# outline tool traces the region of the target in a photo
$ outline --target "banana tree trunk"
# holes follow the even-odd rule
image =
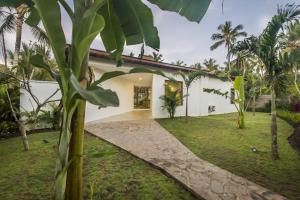
[[[71,137],[69,149],[69,162],[72,161],[68,169],[66,186],[65,197],[66,200],[78,200],[82,199],[83,195],[82,191],[83,187],[82,175],[83,167],[83,153],[84,131],[84,122],[85,118],[86,100],[78,100],[77,107],[74,114],[72,118],[71,127]],[[86,55],[83,65],[81,69],[80,79],[81,87],[86,88],[87,86],[87,78],[86,76],[88,68],[88,55]]]
[[[68,169],[66,186],[65,199],[68,200],[78,200],[82,199],[82,184],[83,152],[84,130],[84,123],[85,111],[86,101],[82,100],[80,100],[80,101],[72,119],[71,130],[72,133],[70,142],[69,153],[69,161],[73,160]]]
[[[245,126],[245,121],[244,112],[243,111],[239,111],[238,121],[238,125],[240,129],[243,129]]]
[[[271,89],[271,110],[272,122],[271,126],[272,142],[272,151],[273,159],[275,160],[279,159],[278,147],[277,140],[277,124],[276,107],[276,94],[273,86]]]
[[[24,18],[23,9],[21,5],[19,8],[17,8],[16,28],[16,36],[15,45],[13,61],[13,65],[17,65],[18,63],[20,51],[21,46],[22,34],[22,28],[24,20]]]

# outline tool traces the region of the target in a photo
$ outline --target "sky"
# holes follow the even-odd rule
[[[250,35],[254,35],[258,36],[261,33],[277,10],[277,5],[284,5],[288,3],[293,3],[300,4],[300,0],[224,0],[224,7],[222,13],[222,0],[212,0],[212,1],[207,12],[199,24],[194,22],[190,22],[185,18],[173,12],[162,11],[155,5],[153,5],[143,0],[152,10],[154,18],[154,24],[158,29],[160,40],[160,52],[163,56],[164,62],[173,62],[177,60],[183,60],[188,66],[198,62],[202,63],[204,59],[213,58],[217,60],[218,64],[223,65],[226,58],[226,51],[224,47],[219,48],[213,51],[210,50],[210,47],[214,42],[210,39],[212,34],[217,32],[217,26],[227,21],[232,21],[233,26],[240,24],[244,25],[244,30]],[[71,37],[71,30],[70,21],[64,12],[62,18],[62,22],[67,41],[69,41]],[[132,52],[137,56],[140,52],[141,45],[136,45],[134,46],[127,46],[124,51],[124,54],[128,54]],[[30,32],[25,25],[22,37],[22,41],[26,42],[34,40]],[[6,36],[7,47],[13,50],[15,35],[12,33]],[[92,44],[92,48],[104,50],[101,40],[97,38]],[[151,54],[154,50],[146,46],[145,54]]]

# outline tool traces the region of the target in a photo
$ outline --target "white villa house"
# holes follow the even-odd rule
[[[102,84],[102,88],[110,89],[116,92],[119,98],[120,103],[119,107],[110,107],[98,109],[98,106],[87,103],[85,118],[86,122],[97,120],[132,112],[142,112],[144,117],[151,118],[164,118],[168,117],[167,111],[162,109],[164,102],[160,98],[165,92],[165,88],[168,83],[168,79],[156,74],[142,73],[140,74],[133,74],[117,77],[107,81]],[[189,103],[188,107],[189,116],[203,116],[235,112],[235,108],[231,101],[231,97],[227,98],[211,93],[203,92],[204,88],[216,89],[223,93],[228,92],[229,95],[235,95],[232,92],[232,83],[223,81],[211,74],[194,81],[189,90]],[[178,70],[185,71],[196,70],[191,68],[178,66],[161,62],[156,62],[150,57],[144,55],[143,59],[129,56],[123,56],[124,64],[120,67],[116,67],[116,63],[109,59],[108,53],[98,50],[90,49],[90,60],[89,65],[93,68],[96,81],[103,73],[116,70],[128,71],[133,67],[144,67],[153,70],[159,70],[169,77],[175,78],[180,83],[176,85],[182,90],[182,104],[177,107],[175,116],[185,116],[185,86],[180,77],[172,75]],[[59,88],[57,82],[41,81],[31,81],[31,87],[32,91],[38,99],[46,99],[51,94]],[[34,103],[26,91],[21,90],[20,103],[20,108],[29,111],[35,106]],[[59,92],[51,98],[54,99],[60,99],[60,94]]]

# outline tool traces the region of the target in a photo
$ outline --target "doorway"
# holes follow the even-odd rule
[[[151,87],[146,87],[134,86],[134,109],[150,109],[151,101]]]

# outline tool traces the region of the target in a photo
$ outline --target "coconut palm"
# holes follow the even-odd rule
[[[180,76],[182,78],[186,88],[186,96],[185,94],[186,100],[186,109],[185,116],[187,120],[188,114],[188,101],[189,93],[189,89],[194,81],[195,81],[200,78],[200,77],[206,75],[201,71],[193,71],[187,72],[179,71],[175,73],[176,76]]]
[[[152,55],[153,59],[158,62],[163,62],[163,58],[162,60],[163,55],[155,52],[153,52]]]
[[[216,59],[210,58],[208,60],[206,59],[204,60],[203,65],[210,71],[217,71],[219,67],[219,66],[216,62],[218,61],[214,60]]]
[[[173,65],[180,66],[185,66],[187,65],[183,62],[185,61],[180,60],[176,60],[178,61],[172,62]]]
[[[201,63],[199,62],[198,62],[194,64],[190,67],[197,69],[202,69],[203,67]]]
[[[21,48],[22,40],[22,33],[24,22],[25,17],[29,15],[30,13],[30,9],[24,4],[21,5],[15,8],[11,7],[1,8],[0,13],[0,18],[2,22],[1,26],[0,27],[0,33],[2,37],[3,42],[1,43],[3,51],[4,58],[6,61],[6,51],[5,47],[4,34],[6,33],[10,33],[15,31],[16,36],[15,37],[15,42],[13,65],[17,65],[18,63]],[[34,26],[30,26],[30,29],[33,35],[39,42],[48,43],[48,39],[45,33],[41,28],[36,25]]]
[[[232,26],[232,22],[231,21],[227,21],[223,24],[219,25],[217,29],[218,29],[219,33],[214,33],[211,37],[212,40],[216,42],[209,48],[212,50],[214,50],[223,45],[227,48],[227,67],[229,72],[228,76],[229,76],[231,69],[230,65],[231,61],[231,55],[232,57],[231,51],[234,45],[239,37],[243,37],[247,36],[247,33],[240,30],[243,30],[243,25],[240,24],[233,28]]]
[[[263,33],[258,37],[260,38],[251,37],[242,42],[242,46],[246,49],[253,53],[257,55],[264,64],[265,76],[267,84],[270,89],[271,93],[271,107],[272,123],[271,127],[272,141],[272,154],[274,159],[279,159],[279,156],[277,140],[277,126],[276,103],[276,94],[279,88],[281,88],[286,84],[285,73],[286,68],[285,68],[281,54],[282,49],[280,48],[279,41],[279,37],[280,32],[285,24],[290,23],[294,21],[299,19],[300,15],[300,11],[299,7],[293,4],[289,4],[278,8],[277,14],[273,16],[272,20],[268,24]]]

